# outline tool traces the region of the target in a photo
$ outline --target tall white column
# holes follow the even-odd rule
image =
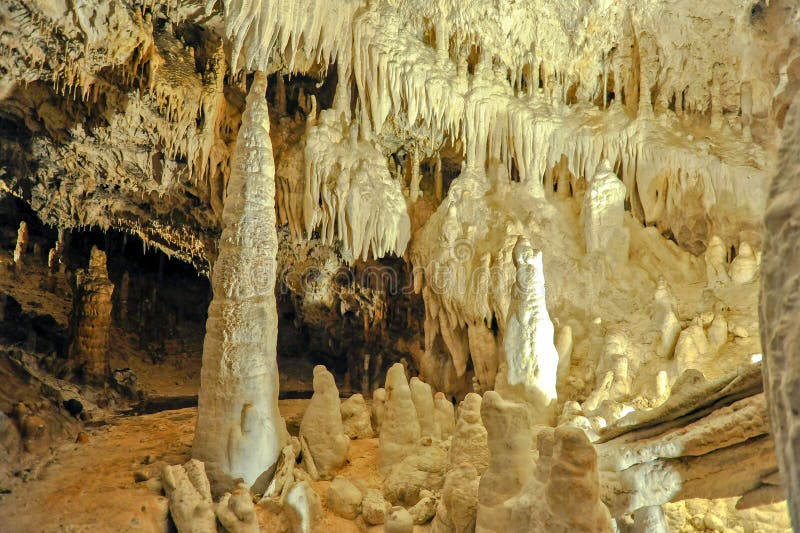
[[[266,74],[257,72],[251,86],[232,158],[231,172],[222,213],[222,233],[219,244],[219,253],[212,272],[213,298],[209,308],[203,352],[197,423],[192,456],[205,462],[212,481],[241,478],[250,485],[275,464],[286,437],[286,429],[277,407],[279,385],[276,352],[278,322],[275,295],[277,242],[275,203],[275,167],[269,132],[270,125],[266,97]]]

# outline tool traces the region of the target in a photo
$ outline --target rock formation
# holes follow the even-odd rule
[[[539,510],[539,523],[535,517],[531,528],[552,531],[578,531],[608,533],[614,530],[608,510],[601,500],[601,490],[595,449],[581,429],[567,426],[555,428],[554,442],[547,481],[543,490],[549,513]],[[540,447],[540,459],[543,451]]]
[[[405,373],[404,367],[398,363],[391,367],[387,373],[385,389],[386,395],[383,418],[380,427],[379,467],[382,472],[387,472],[409,455],[413,454],[419,442],[421,435],[421,430],[411,392]]]
[[[443,486],[447,465],[447,452],[439,442],[435,442],[429,437],[425,437],[421,442],[411,453],[398,462],[390,466],[383,483],[384,495],[388,501],[394,504],[409,507],[416,505],[423,497],[424,491],[439,491]]]
[[[417,414],[417,419],[420,425],[421,436],[441,439],[441,428],[437,426],[433,394],[429,385],[416,377],[412,377],[409,383],[411,394],[411,398],[414,404]]]
[[[474,531],[477,516],[479,477],[474,467],[467,462],[450,470],[446,476],[440,501],[432,527],[432,533],[470,533]]]
[[[798,371],[796,333],[791,324],[800,313],[795,295],[799,278],[796,271],[798,247],[797,205],[800,200],[800,185],[797,180],[800,169],[796,148],[800,142],[800,96],[794,101],[787,117],[778,170],[772,182],[769,201],[765,217],[766,236],[764,250],[760,314],[761,338],[766,357],[764,382],[769,401],[770,418],[775,440],[777,460],[786,485],[793,526],[800,527],[800,463],[797,452],[798,418],[796,414],[800,406],[796,378]]]
[[[65,2],[6,0],[0,7],[0,274],[0,353],[0,529],[27,531],[63,529],[166,530],[170,512],[179,531],[310,531],[369,527],[406,532],[429,523],[433,532],[509,531],[769,531],[800,527],[795,336],[798,112],[793,102],[800,87],[800,6],[793,0],[521,2],[515,0],[181,1],[106,0]],[[161,467],[188,459],[190,426],[196,424],[190,463]],[[95,506],[96,486],[111,487]],[[88,490],[74,491],[74,472]],[[352,397],[341,403],[336,382]]]
[[[306,481],[300,481],[292,486],[286,497],[286,506],[290,519],[290,523],[294,530],[300,533],[312,533],[316,524],[321,517],[322,513],[322,505],[319,497]]]
[[[624,203],[627,193],[625,185],[614,173],[609,160],[603,160],[590,182],[584,197],[581,214],[583,218],[584,234],[587,253],[599,252],[616,261],[627,259],[629,237],[624,226]]]
[[[170,513],[179,532],[195,532],[209,533],[217,531],[216,521],[211,494],[211,490],[203,463],[193,459],[183,465],[165,466],[162,475],[165,492],[170,502]]]
[[[465,463],[470,464],[476,471],[481,476],[489,465],[489,451],[487,441],[487,432],[481,417],[482,396],[470,392],[461,403],[458,412],[458,417],[449,454],[449,462],[450,468],[458,467]]]
[[[385,410],[386,390],[383,388],[378,388],[373,393],[372,401],[371,420],[374,430],[376,433],[380,434]]]
[[[18,269],[22,268],[24,259],[28,249],[29,243],[29,233],[27,223],[23,220],[19,225],[17,236],[16,244],[13,255],[13,260],[14,264]]]
[[[456,421],[455,416],[455,411],[453,405],[441,392],[437,392],[434,396],[434,414],[435,422],[439,429],[442,439],[446,439],[454,434]]]
[[[304,414],[300,427],[300,437],[304,439],[307,444],[317,470],[322,479],[327,479],[345,462],[351,439],[345,434],[339,402],[339,394],[333,376],[324,366],[319,365],[314,368],[314,394]]]
[[[527,406],[523,403],[517,403],[505,400],[495,391],[485,393],[481,409],[481,416],[488,432],[489,460],[488,468],[481,477],[478,491],[477,532],[528,531],[530,516],[530,509],[521,513],[518,508],[530,506],[523,501],[526,495],[523,490],[533,474],[533,465],[530,454],[532,440],[531,425]]]
[[[398,506],[393,506],[387,513],[384,528],[384,533],[412,533],[414,528],[413,518],[405,508]]]
[[[248,490],[239,488],[232,493],[225,493],[216,506],[216,514],[219,522],[228,533],[257,533],[260,531],[253,503],[252,497]]]
[[[533,248],[528,240],[522,237],[517,240],[514,250],[514,260],[517,270],[514,294],[510,307],[505,339],[505,364],[501,369],[495,389],[503,395],[528,404],[533,423],[551,426],[555,420],[555,413],[558,354],[554,344],[554,328],[547,310],[545,298],[545,281],[541,251]]]
[[[329,486],[326,497],[326,504],[328,508],[341,517],[352,520],[356,518],[361,512],[363,496],[362,492],[348,479],[341,477],[336,477]]]
[[[374,434],[371,421],[371,413],[362,395],[357,393],[353,395],[348,399],[341,402],[341,416],[344,432],[349,438],[354,439],[372,438]]]
[[[219,245],[219,255],[212,273],[213,298],[209,307],[204,346],[196,432],[192,455],[205,462],[213,480],[242,477],[250,486],[275,464],[285,441],[285,427],[277,408],[278,380],[276,355],[277,315],[275,297],[277,239],[275,227],[274,194],[274,165],[269,134],[269,118],[265,97],[266,75],[257,73],[250,89],[233,157],[232,168],[222,215],[223,231]]]
[[[70,340],[69,356],[76,366],[76,371],[86,382],[103,383],[108,377],[110,373],[108,353],[109,338],[112,318],[112,297],[115,285],[108,279],[105,253],[93,247],[88,269],[79,271],[76,277],[76,289],[73,301],[73,307],[70,317]]]
[[[708,381],[695,371],[686,372],[674,385],[668,400],[651,411],[630,413],[602,431],[597,446],[604,498],[613,516],[617,518],[642,508],[704,495],[720,498],[770,492],[767,480],[777,467],[775,452],[770,441],[765,398],[762,392],[760,364],[753,364],[715,380]]]
[[[364,495],[361,505],[362,515],[366,523],[370,525],[379,525],[385,523],[385,516],[391,505],[384,498],[382,492],[376,489],[368,489]]]

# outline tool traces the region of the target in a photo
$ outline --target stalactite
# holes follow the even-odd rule
[[[343,122],[341,110],[335,108],[321,112],[318,123],[310,114],[305,147],[305,181],[303,208],[306,234],[309,238],[318,227],[321,240],[330,245],[336,240],[342,241],[344,248],[350,252],[353,259],[365,259],[371,254],[376,259],[390,253],[402,256],[410,237],[410,222],[405,201],[398,182],[391,178],[385,158],[379,149],[369,142],[358,139],[358,124]]]

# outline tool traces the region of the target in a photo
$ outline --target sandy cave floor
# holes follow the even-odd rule
[[[13,492],[0,495],[0,533],[50,532],[161,532],[167,511],[167,499],[150,489],[154,481],[136,481],[136,473],[149,475],[157,481],[161,465],[182,463],[189,459],[197,409],[188,408],[138,416],[115,417],[106,425],[85,429],[86,442],[67,443],[58,448],[53,459],[41,468],[38,478],[17,486]],[[376,468],[378,439],[353,440],[348,454],[348,462],[338,474],[360,480],[369,487],[379,487],[380,481]],[[290,428],[298,425],[309,400],[281,400],[280,409]],[[339,518],[327,511],[317,531],[360,532],[355,522]],[[282,527],[281,519],[264,508],[256,506],[262,531],[279,531]],[[326,493],[329,481],[312,482],[313,487],[321,496]],[[429,531],[429,526],[417,526],[415,532]]]

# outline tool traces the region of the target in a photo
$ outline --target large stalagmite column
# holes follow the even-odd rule
[[[232,158],[232,167],[222,214],[223,229],[219,245],[219,254],[213,268],[212,278],[213,298],[209,308],[203,354],[197,424],[192,456],[205,462],[211,480],[218,481],[240,477],[251,485],[276,462],[286,437],[285,425],[278,411],[277,331],[278,326],[275,295],[277,239],[276,229],[274,160],[269,134],[269,119],[266,98],[266,75],[258,71],[251,86]]]
[[[108,345],[111,325],[113,284],[108,278],[105,253],[93,246],[88,269],[78,272],[76,278],[76,292],[70,317],[70,342],[69,353],[81,378],[85,381],[103,385],[109,374]]]

